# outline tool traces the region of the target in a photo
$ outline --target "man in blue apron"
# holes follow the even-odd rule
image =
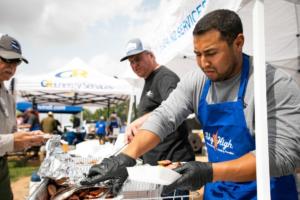
[[[209,162],[191,161],[176,169],[182,176],[169,186],[163,187],[166,193],[175,189],[188,190],[196,190],[205,185],[204,194],[204,199],[257,199],[256,184],[256,165],[255,150],[253,74],[252,58],[242,53],[244,38],[242,24],[238,15],[232,11],[226,10],[216,10],[204,16],[196,25],[193,32],[194,40],[194,50],[198,64],[201,70],[195,70],[188,73],[165,102],[153,112],[144,122],[142,128],[124,151],[120,154],[105,160],[99,164],[104,170],[98,171],[90,170],[89,181],[101,181],[113,178],[116,174],[121,173],[126,176],[125,166],[134,165],[136,158],[153,148],[162,140],[191,113],[195,112],[203,129]],[[297,193],[293,174],[296,168],[300,166],[300,131],[300,89],[290,76],[267,64],[266,69],[267,79],[269,158],[271,179],[270,183],[272,199],[297,199]]]

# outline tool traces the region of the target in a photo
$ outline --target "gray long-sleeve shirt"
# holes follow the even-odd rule
[[[300,89],[292,78],[287,74],[271,65],[267,65],[267,98],[269,150],[270,170],[271,176],[280,176],[290,174],[294,172],[296,167],[300,167]],[[159,136],[161,141],[178,126],[189,114],[194,113],[198,114],[198,104],[204,85],[206,78],[200,69],[196,69],[185,75],[176,88],[170,95],[168,99],[150,115],[147,121],[143,124],[142,128],[153,132]],[[234,77],[228,80],[220,82],[213,82],[209,90],[207,97],[208,103],[215,103],[236,100],[240,81],[240,73]],[[246,105],[244,112],[247,125],[253,138],[255,137],[254,106],[253,81],[253,70],[252,61],[251,64],[248,83],[244,101]]]
[[[16,131],[16,123],[15,106],[15,102],[13,98],[8,92],[3,83],[0,83],[0,157],[4,155],[8,152],[14,151],[13,150],[13,144],[14,140],[13,135],[12,133]]]

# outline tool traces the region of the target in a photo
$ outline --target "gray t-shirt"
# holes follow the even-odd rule
[[[15,102],[13,98],[6,89],[3,83],[0,83],[0,156],[2,156],[9,152],[13,151],[13,144],[14,140],[13,135],[12,133],[16,131],[16,123],[15,106]]]
[[[267,80],[267,97],[268,127],[270,170],[271,176],[280,176],[290,174],[294,172],[296,167],[300,167],[300,90],[294,80],[290,76],[279,69],[275,68],[268,64],[266,68]],[[178,126],[189,114],[193,113],[198,114],[198,103],[205,83],[206,77],[199,68],[188,73],[179,83],[176,89],[170,95],[168,99],[150,115],[147,121],[143,124],[142,129],[148,130],[157,134],[162,140]],[[207,97],[208,103],[215,103],[236,100],[240,81],[240,73],[234,77],[228,80],[220,82],[213,82],[209,90]],[[253,81],[253,69],[251,60],[248,84],[244,99],[246,107],[244,111],[246,122],[251,134],[254,140],[255,134]]]

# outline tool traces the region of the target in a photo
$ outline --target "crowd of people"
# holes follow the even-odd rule
[[[244,40],[243,27],[240,17],[233,11],[221,9],[210,12],[202,17],[197,23],[193,31],[193,46],[199,68],[192,71],[179,81],[179,77],[165,66],[158,64],[152,51],[141,39],[133,39],[128,42],[125,54],[121,61],[128,60],[133,71],[145,81],[139,107],[139,118],[129,124],[126,130],[126,137],[128,145],[120,154],[112,156],[91,167],[88,174],[81,184],[91,186],[98,183],[109,180],[112,185],[112,192],[117,195],[128,176],[127,167],[135,166],[137,158],[143,158],[144,163],[156,165],[158,160],[167,160],[171,162],[184,161],[183,165],[175,169],[182,176],[173,183],[163,188],[162,196],[170,196],[170,194],[189,194],[189,191],[202,188],[204,199],[257,199],[256,171],[255,120],[253,78],[253,58],[243,52]],[[269,153],[270,173],[270,189],[272,199],[297,199],[298,195],[294,175],[296,170],[300,168],[300,126],[299,122],[300,112],[300,92],[299,87],[291,77],[270,64],[266,64],[267,85],[267,98]],[[42,137],[31,137],[35,134],[39,136],[46,132],[54,132],[58,125],[51,112],[39,124],[39,115],[33,110],[25,111],[23,118],[18,117],[18,121],[31,131],[18,139],[21,133],[15,132],[15,114],[14,101],[5,88],[3,82],[9,80],[15,72],[18,65],[23,61],[28,62],[22,55],[20,45],[15,39],[8,36],[2,36],[0,40],[0,79],[1,83],[0,142],[0,197],[6,200],[12,200],[5,154],[10,151],[42,143]],[[203,131],[208,155],[208,162],[195,161],[195,156],[189,143],[184,121],[188,115],[194,112]],[[115,128],[121,128],[121,121],[114,112],[107,121],[101,115],[96,125],[96,133],[101,140],[104,136],[113,135]],[[73,129],[78,127],[74,118]],[[40,129],[44,132],[35,131]]]
[[[49,113],[48,111],[47,117],[46,117],[41,120],[40,121],[39,113],[37,110],[30,108],[23,113],[19,113],[17,116],[17,128],[19,129],[23,129],[31,131],[37,130],[41,130],[45,133],[54,134],[61,134],[61,132],[59,129],[61,125],[61,124],[58,120],[54,118],[54,114],[50,111]]]
[[[104,116],[101,115],[95,125],[95,133],[99,139],[100,143],[100,144],[104,144],[107,140],[109,140],[108,138],[110,138],[116,135],[120,132],[120,130],[122,127],[122,122],[115,112],[112,112],[112,113],[106,121],[104,117]],[[110,139],[111,143],[112,141],[112,139]]]

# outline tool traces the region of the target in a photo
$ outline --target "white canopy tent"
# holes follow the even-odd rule
[[[76,58],[64,67],[52,72],[39,76],[16,76],[16,87],[17,95],[29,101],[41,104],[45,103],[69,105],[85,105],[101,107],[109,107],[123,101],[132,99],[133,91],[132,86],[127,81],[104,75],[86,65],[83,61],[78,58]],[[130,102],[129,115],[131,112],[132,106],[132,102]]]
[[[193,56],[192,33],[193,29],[198,20],[205,14],[213,10],[222,8],[236,11],[240,15],[244,26],[245,42],[244,52],[255,56],[254,80],[255,84],[255,97],[256,123],[257,170],[258,192],[258,199],[270,199],[269,188],[269,165],[264,161],[268,159],[268,150],[266,105],[265,74],[265,61],[269,62],[278,67],[282,68],[294,76],[296,81],[300,84],[300,20],[300,0],[241,0],[193,0],[187,1],[174,0],[165,2],[165,15],[161,17],[157,25],[146,39],[151,42],[153,50],[157,57],[159,62],[165,64],[181,76],[191,69],[197,67],[194,55]]]
[[[188,1],[172,0],[165,3],[166,10],[165,14],[156,25],[151,33],[145,39],[150,42],[159,62],[165,64],[179,75],[183,75],[191,69],[197,67],[193,51],[192,38],[192,31],[197,21],[206,13],[215,9],[222,8],[236,10],[242,19],[246,41],[243,51],[253,56],[253,28],[252,21],[254,0],[215,0],[211,1],[205,0],[192,0]],[[265,0],[265,8],[266,52],[266,60],[271,63],[285,70],[289,73],[296,77],[296,81],[300,84],[300,76],[299,72],[300,68],[299,62],[300,42],[300,9],[299,0]]]

